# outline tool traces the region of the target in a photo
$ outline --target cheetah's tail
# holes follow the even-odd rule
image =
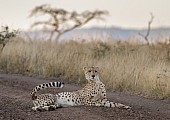
[[[47,88],[63,88],[64,84],[65,83],[59,82],[51,82],[47,83],[44,83],[37,86],[33,89],[31,93],[32,97],[32,100],[36,99],[37,97],[35,94],[40,90]]]

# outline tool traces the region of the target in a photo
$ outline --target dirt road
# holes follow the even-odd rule
[[[52,81],[60,81],[62,80],[52,79],[48,80],[43,78],[31,77],[19,75],[9,74],[0,73],[0,120],[144,120],[148,119],[149,120],[170,120],[170,101],[166,100],[159,100],[149,99],[137,96],[128,95],[121,93],[116,93],[108,92],[108,96],[109,100],[117,102],[118,101],[128,105],[132,106],[132,110],[127,110],[115,108],[93,107],[85,107],[87,106],[76,107],[60,108],[54,111],[36,112],[31,111],[32,103],[30,93],[32,89],[33,88],[37,85],[41,83]],[[82,87],[74,84],[69,84],[65,81],[65,86],[62,90],[54,89],[47,89],[40,92],[40,93],[49,92],[54,93],[62,91],[71,91],[76,90],[81,88]]]

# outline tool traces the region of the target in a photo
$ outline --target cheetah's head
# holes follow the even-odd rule
[[[98,81],[99,81],[99,67],[85,67],[83,68],[85,76],[85,77],[87,80]]]

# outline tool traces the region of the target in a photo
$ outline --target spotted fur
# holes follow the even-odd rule
[[[50,82],[48,83],[44,83],[37,86],[33,89],[31,93],[34,106],[33,108],[32,106],[32,110],[37,111],[37,110],[42,111],[40,110],[45,110],[56,109],[54,108],[59,107],[55,105],[56,97],[55,95],[51,94],[42,94],[37,96],[36,93],[40,90],[47,88],[62,88],[64,84],[65,83],[57,82]]]

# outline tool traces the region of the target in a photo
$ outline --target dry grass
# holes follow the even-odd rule
[[[31,74],[42,75],[48,77],[58,77],[62,76],[66,80],[73,81],[79,83],[84,83],[85,79],[82,70],[83,66],[99,66],[101,69],[101,80],[105,83],[107,88],[117,91],[117,90],[122,91],[132,92],[132,93],[158,97],[163,98],[170,97],[170,62],[168,54],[169,48],[170,46],[166,45],[157,46],[137,45],[121,45],[116,46],[111,42],[102,43],[98,42],[90,43],[80,43],[71,41],[67,43],[62,43],[58,45],[43,41],[25,41],[21,39],[21,40],[14,41],[7,44],[1,53],[0,60],[0,68],[5,71],[9,72],[25,74]]]

